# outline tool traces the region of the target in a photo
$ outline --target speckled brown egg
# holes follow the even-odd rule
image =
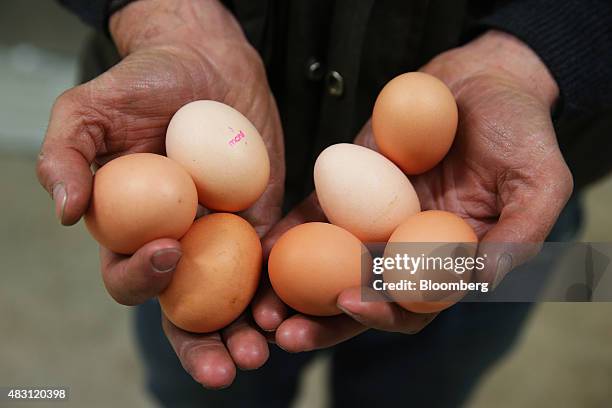
[[[183,254],[174,273],[170,284],[159,296],[159,301],[163,311],[170,321],[179,327],[190,332],[203,333],[216,331],[228,325],[244,311],[253,297],[259,282],[262,259],[262,247],[257,233],[249,223],[237,215],[226,213],[214,213],[198,219],[181,240]]]

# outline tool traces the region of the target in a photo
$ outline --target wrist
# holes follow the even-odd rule
[[[451,88],[458,86],[468,78],[478,75],[490,75],[499,76],[512,81],[525,91],[539,100],[546,106],[552,109],[559,96],[559,88],[554,78],[546,66],[538,56],[529,46],[510,34],[498,31],[491,30],[465,45],[452,50],[442,55],[448,57],[450,61],[445,58],[436,61],[439,57],[433,60],[429,65],[434,65],[434,72],[438,70]]]
[[[526,44],[514,36],[503,32],[493,30],[487,32],[470,44],[478,55],[482,55],[490,69],[507,73],[521,83],[523,87],[539,98],[548,106],[552,107],[556,102],[559,96],[559,88],[554,78],[546,66],[536,53]]]
[[[233,17],[218,0],[136,0],[116,12],[109,18],[109,31],[121,56],[125,56],[138,49],[146,46],[165,45],[179,45],[183,43],[193,43],[202,45],[216,39],[222,39],[226,40],[239,39],[246,41],[238,24]]]

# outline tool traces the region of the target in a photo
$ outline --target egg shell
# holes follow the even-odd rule
[[[355,237],[347,231],[337,226],[327,223],[313,222],[299,225],[285,232],[274,245],[271,251],[268,263],[268,270],[270,281],[275,292],[289,306],[302,313],[317,316],[330,316],[342,313],[336,306],[336,299],[342,290],[352,287],[360,286],[362,260],[369,264],[371,259],[364,245]]]
[[[430,210],[413,215],[406,220],[393,232],[385,249],[384,256],[393,258],[398,254],[410,253],[410,255],[418,257],[422,254],[431,257],[454,257],[460,249],[463,256],[474,256],[476,252],[478,239],[472,227],[460,217],[450,212],[437,210]],[[444,301],[422,301],[422,299],[441,296],[441,292],[425,293],[416,291],[400,294],[389,293],[402,308],[417,313],[429,313],[438,312],[451,306],[461,299],[465,293],[460,292],[450,293],[445,293]],[[425,279],[430,279],[436,282],[452,282],[460,280],[469,281],[471,277],[471,271],[466,271],[463,275],[459,275],[445,271],[418,270],[414,275],[414,280]],[[405,271],[388,270],[384,273],[383,277],[386,282],[396,282],[405,277]],[[455,242],[459,245],[451,245]],[[415,301],[411,298],[420,299]]]
[[[164,156],[148,153],[137,153],[116,158],[100,168],[95,174],[89,208],[85,216],[85,223],[92,236],[103,246],[117,253],[130,254],[145,244],[156,239],[165,238],[180,239],[192,224],[197,210],[197,193],[196,188],[190,176],[181,166]]]
[[[181,240],[182,256],[175,270],[170,284],[159,296],[160,305],[167,318],[178,327],[191,332],[204,333],[216,331],[228,325],[238,317],[247,307],[254,295],[259,282],[262,259],[262,248],[258,235],[248,222],[236,215],[227,213],[214,213],[198,219]]]
[[[237,110],[220,102],[205,100],[188,103],[178,110],[169,123],[166,136],[166,149],[168,157],[178,162],[190,173],[196,184],[200,203],[211,210],[234,212],[243,210],[251,206],[262,194],[267,186],[270,173],[270,163],[266,147],[258,131],[250,121]]]
[[[419,200],[411,183],[398,167],[382,155],[368,148],[351,144],[337,144],[328,147],[317,158],[314,169],[314,180],[318,199],[325,214],[330,222],[347,230],[364,242],[385,242],[396,227],[408,217],[420,211]]]
[[[395,163],[407,174],[421,174],[437,165],[449,151],[455,136],[458,120],[458,111],[456,102],[451,92],[443,82],[431,75],[419,72],[409,72],[392,79],[382,90],[376,100],[372,115],[372,128],[379,151]]]

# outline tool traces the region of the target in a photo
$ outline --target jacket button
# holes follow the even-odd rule
[[[317,82],[323,79],[324,73],[323,64],[319,61],[313,57],[308,60],[306,67],[306,76],[310,81]]]
[[[340,73],[336,71],[329,71],[326,76],[326,84],[327,92],[332,96],[339,97],[343,95],[344,91],[344,79]]]

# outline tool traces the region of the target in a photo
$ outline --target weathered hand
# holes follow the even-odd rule
[[[242,214],[256,229],[262,237],[279,218],[284,184],[284,165],[282,132],[275,102],[268,85],[262,61],[255,50],[249,45],[236,21],[216,0],[152,0],[133,3],[111,16],[110,31],[123,59],[117,65],[93,80],[69,90],[58,98],[53,108],[47,133],[39,157],[37,172],[41,183],[55,201],[57,215],[63,225],[75,224],[87,209],[92,187],[91,164],[101,165],[117,156],[137,152],[164,153],[165,131],[171,117],[182,105],[192,100],[212,99],[231,105],[250,119],[261,133],[268,149],[271,165],[271,178],[266,191],[254,206]],[[235,366],[246,369],[257,368],[267,360],[268,352],[266,341],[245,316],[220,334],[197,336],[181,331],[164,319],[164,327],[185,368],[202,384],[216,388],[229,385],[235,374]],[[121,304],[134,305],[158,294],[168,285],[181,254],[180,242],[169,239],[161,239],[146,244],[130,257],[121,256],[101,247],[102,276],[109,293]]]
[[[572,176],[559,150],[552,123],[550,111],[558,96],[557,86],[544,65],[530,49],[509,35],[490,31],[472,43],[440,55],[421,69],[446,82],[455,96],[459,109],[459,126],[455,141],[449,153],[439,165],[426,173],[411,178],[423,208],[447,210],[460,215],[470,223],[479,236],[481,253],[491,249],[486,266],[479,279],[496,284],[512,269],[534,254],[549,232],[572,191]],[[337,304],[350,317],[313,318],[299,314],[289,317],[289,312],[268,294],[254,305],[254,317],[272,314],[283,317],[276,328],[276,340],[279,346],[294,352],[326,347],[341,342],[370,328],[402,332],[416,332],[432,320],[435,315],[418,315],[405,311],[394,304],[381,302],[361,302],[361,293],[356,287],[341,292]],[[266,238],[265,245],[269,246],[286,229],[298,223],[325,219],[313,195],[274,228]],[[376,149],[369,122],[362,130],[354,142]],[[518,247],[512,243],[530,244]]]

